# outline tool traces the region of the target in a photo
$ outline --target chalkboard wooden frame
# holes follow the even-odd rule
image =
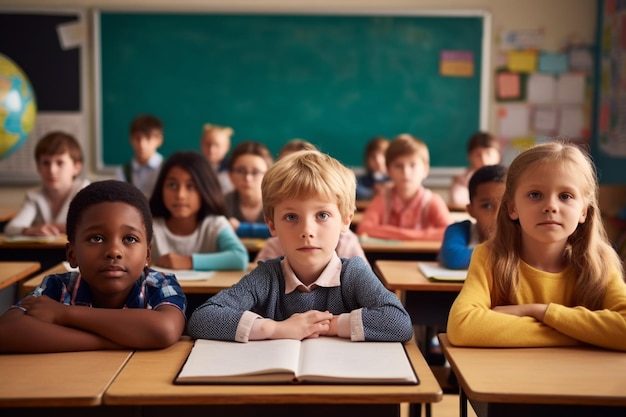
[[[364,145],[370,137],[379,134],[390,136],[405,132],[412,133],[426,141],[431,151],[431,162],[434,170],[453,171],[458,167],[466,165],[465,146],[468,137],[474,130],[487,129],[490,78],[491,16],[489,12],[478,10],[457,11],[439,10],[391,10],[367,12],[353,10],[320,12],[319,10],[306,12],[265,11],[255,13],[249,12],[205,11],[194,13],[182,11],[176,13],[161,11],[139,11],[99,9],[94,11],[93,24],[95,85],[96,135],[97,167],[102,169],[122,163],[132,157],[127,139],[129,122],[137,113],[144,112],[153,113],[165,121],[165,142],[161,150],[166,156],[176,149],[199,149],[198,142],[202,123],[207,122],[230,125],[235,129],[234,144],[246,139],[263,140],[275,154],[282,143],[293,137],[303,137],[350,166],[361,166]],[[114,61],[116,69],[124,66],[123,59],[112,60],[106,51],[107,34],[102,34],[108,17],[117,15],[134,16],[158,16],[173,20],[179,15],[192,15],[196,18],[219,15],[227,18],[264,16],[300,19],[311,17],[327,17],[347,20],[351,18],[378,18],[387,20],[413,18],[474,19],[480,21],[479,52],[474,56],[475,76],[479,84],[466,107],[476,112],[471,128],[444,140],[433,138],[419,129],[411,130],[411,123],[407,123],[407,128],[390,129],[383,131],[372,129],[366,133],[339,138],[328,135],[329,140],[314,135],[298,134],[296,130],[284,129],[282,137],[268,139],[255,134],[237,123],[236,117],[212,117],[208,112],[199,118],[188,118],[192,127],[176,132],[168,111],[164,111],[156,105],[137,107],[128,106],[129,111],[123,116],[117,115],[115,120],[107,119],[106,114],[113,106],[107,103],[107,96],[111,91],[106,77],[107,65]],[[434,123],[441,129],[453,129],[457,120],[446,119],[446,123]],[[158,69],[158,60],[152,63],[146,63],[148,71]],[[349,123],[371,123],[374,118],[366,115],[362,120]],[[337,119],[323,129],[331,129],[339,124]],[[459,80],[455,77],[448,77],[445,81],[451,84]],[[135,101],[128,95],[122,102],[127,103]],[[121,31],[120,26],[115,26],[115,32]],[[175,50],[174,56],[180,55],[180,50]],[[240,108],[251,104],[242,102]],[[132,54],[130,49],[121,53]],[[150,104],[160,101],[153,98]],[[250,125],[260,121],[254,119]],[[247,85],[254,88],[254,82]],[[118,52],[125,48],[117,47]]]

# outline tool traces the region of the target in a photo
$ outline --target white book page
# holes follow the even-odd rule
[[[419,262],[419,268],[426,278],[437,280],[446,281],[463,281],[466,279],[468,271],[466,269],[462,270],[454,270],[446,268],[441,266],[437,263],[433,262]]]
[[[255,341],[244,343],[199,339],[195,343],[190,354],[177,379],[209,381],[213,378],[218,382],[220,377],[225,377],[243,375],[256,375],[289,372],[295,374],[298,364],[300,341],[287,339]]]
[[[151,266],[151,269],[167,274],[171,274],[175,275],[178,281],[190,281],[207,280],[211,278],[215,275],[215,271],[205,271],[187,270],[171,269],[155,266]]]
[[[379,382],[416,383],[417,379],[401,342],[352,342],[347,339],[332,337],[321,337],[314,339],[307,339],[302,342],[301,353],[300,371],[298,375],[302,380],[311,381],[339,382],[343,380],[348,380],[354,382]]]

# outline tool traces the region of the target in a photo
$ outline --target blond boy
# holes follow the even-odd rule
[[[329,156],[316,151],[300,151],[282,158],[267,171],[262,183],[264,214],[272,235],[278,237],[286,256],[262,262],[236,285],[213,296],[193,313],[187,328],[191,337],[245,342],[252,340],[285,338],[298,340],[322,336],[336,336],[358,341],[406,341],[412,337],[412,328],[410,318],[396,296],[384,288],[369,266],[360,258],[340,259],[335,252],[341,232],[347,230],[354,212],[356,181],[353,172]]]

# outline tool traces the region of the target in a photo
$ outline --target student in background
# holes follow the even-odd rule
[[[118,169],[117,179],[128,182],[134,185],[143,192],[146,197],[149,198],[153,189],[164,157],[156,151],[163,145],[163,124],[159,119],[151,115],[145,114],[140,114],[131,121],[129,137],[133,152],[133,159]]]
[[[164,348],[178,341],[185,327],[186,298],[175,277],[149,269],[152,223],[148,201],[138,189],[127,183],[113,180],[92,183],[80,191],[71,202],[67,218],[67,260],[72,267],[79,267],[78,271],[48,275],[36,289],[0,317],[0,351],[25,353],[75,351],[109,349],[145,349]]]
[[[452,224],[446,229],[439,255],[440,264],[451,269],[468,269],[474,247],[478,244],[487,240],[495,227],[496,219],[504,192],[506,169],[503,165],[487,165],[476,170],[469,181],[469,190],[470,202],[467,206],[467,212],[477,221],[466,220]]]
[[[211,124],[204,124],[200,142],[201,152],[210,164],[218,176],[219,183],[224,194],[233,190],[233,185],[230,180],[229,173],[229,162],[227,155],[231,146],[231,138],[235,131],[230,127]]]
[[[378,136],[371,139],[366,146],[364,159],[365,173],[357,177],[357,183],[356,196],[357,200],[371,200],[378,190],[388,184],[389,180],[385,160],[385,153],[389,145],[389,141],[387,138]]]
[[[478,132],[470,137],[467,146],[467,156],[471,166],[463,173],[453,177],[450,192],[450,204],[454,206],[464,206],[469,204],[468,183],[473,173],[479,168],[486,165],[495,165],[501,163],[501,155],[499,142],[490,134],[485,132]]]
[[[173,154],[164,162],[149,204],[153,215],[154,235],[152,242],[152,258],[156,266],[175,269],[214,270],[244,270],[248,263],[248,253],[230,225],[226,216],[224,201],[216,174],[204,157],[198,153],[190,151],[181,151]]]
[[[410,319],[398,298],[384,287],[371,269],[360,258],[340,259],[335,251],[342,230],[347,230],[354,212],[356,180],[353,172],[334,159],[317,151],[301,151],[278,160],[267,173],[262,182],[263,207],[272,235],[277,236],[285,250],[285,257],[262,262],[234,286],[220,292],[194,311],[189,322],[188,331],[191,337],[245,342],[252,340],[287,338],[299,340],[321,336],[337,336],[357,341],[406,341],[412,337],[412,328]]]
[[[390,144],[385,155],[388,173],[393,184],[389,187],[385,187],[382,192],[376,195],[366,209],[362,219],[357,228],[357,234],[376,238],[406,240],[442,240],[446,227],[451,223],[450,214],[446,204],[442,198],[422,185],[422,181],[429,175],[429,153],[426,144],[420,140],[408,134],[404,134],[395,138]]]
[[[317,147],[312,143],[305,140],[296,138],[297,139],[292,139],[286,142],[280,150],[278,155],[278,159],[291,154],[292,153],[303,150],[317,150]]]
[[[78,191],[88,185],[90,181],[76,177],[81,173],[83,165],[83,156],[81,148],[77,140],[72,136],[66,133],[58,131],[49,133],[40,139],[36,146],[34,153],[38,173],[41,179],[41,186],[28,190],[18,214],[4,227],[4,233],[9,235],[50,236],[58,235],[66,232],[66,218],[69,205],[71,200]]]
[[[273,160],[270,152],[264,144],[252,141],[246,141],[237,145],[231,154],[229,172],[231,182],[234,186],[234,190],[225,195],[226,210],[230,223],[239,237],[266,238],[270,236],[269,229],[263,217],[263,212],[261,190],[261,182],[264,175],[272,164]]]
[[[505,189],[493,238],[475,248],[465,283],[450,311],[447,330],[451,343],[463,346],[508,347],[531,347],[589,345],[626,351],[626,288],[621,262],[606,236],[597,202],[598,186],[593,163],[576,145],[554,142],[535,146],[518,155],[508,169]]]

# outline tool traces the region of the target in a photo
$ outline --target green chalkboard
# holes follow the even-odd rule
[[[96,15],[96,61],[98,65],[100,162],[106,166],[122,164],[132,157],[127,131],[131,120],[138,113],[151,113],[162,119],[165,127],[165,141],[161,150],[166,156],[179,149],[198,149],[201,126],[207,122],[232,126],[236,132],[232,141],[255,140],[263,142],[275,153],[290,138],[305,138],[349,166],[361,166],[364,143],[377,134],[392,137],[401,133],[411,133],[426,141],[431,152],[431,164],[435,167],[462,166],[466,165],[465,146],[468,137],[480,127],[484,17],[480,15],[381,15],[373,16],[351,15],[218,14],[99,11]],[[441,51],[467,51],[473,55],[474,71],[473,76],[459,77],[441,76],[439,69]]]

